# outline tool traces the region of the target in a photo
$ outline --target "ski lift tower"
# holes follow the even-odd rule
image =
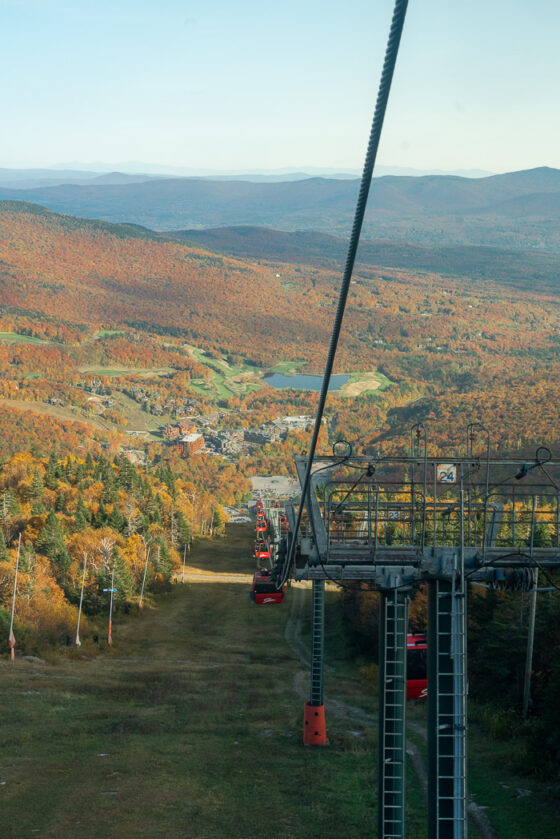
[[[346,583],[365,581],[381,593],[379,740],[379,839],[405,839],[405,789],[406,643],[409,594],[421,582],[428,586],[428,733],[429,772],[428,805],[429,839],[467,839],[467,721],[466,704],[467,682],[466,621],[468,582],[480,582],[498,590],[534,590],[537,571],[560,567],[560,462],[553,461],[547,447],[538,447],[534,460],[490,459],[489,433],[478,423],[470,423],[462,455],[429,456],[425,426],[418,424],[412,429],[409,455],[401,457],[373,458],[346,456],[317,457],[306,498],[293,566],[288,573],[296,580],[313,580],[311,706],[316,708],[323,703],[324,580]],[[296,468],[303,488],[307,457],[297,457]],[[296,509],[286,508],[292,533],[295,529]]]

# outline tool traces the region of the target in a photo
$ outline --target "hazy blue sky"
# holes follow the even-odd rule
[[[284,0],[280,3],[229,0],[0,0],[2,94],[1,105],[0,166],[40,166],[72,161],[135,161],[227,170],[311,166],[361,168],[394,0]],[[378,162],[382,164],[446,170],[478,168],[497,172],[546,165],[560,168],[560,114],[558,88],[560,77],[560,2],[555,0],[411,0]]]

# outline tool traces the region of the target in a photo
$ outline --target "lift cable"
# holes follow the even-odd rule
[[[287,581],[295,553],[295,544],[300,525],[304,503],[309,492],[311,472],[333,367],[358,246],[376,159],[384,119],[408,4],[408,0],[396,0],[386,50],[384,62],[370,134],[346,261],[338,303],[317,411],[295,528],[290,544],[282,579],[276,583],[280,588]]]

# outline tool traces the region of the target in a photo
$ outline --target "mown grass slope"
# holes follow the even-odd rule
[[[2,837],[19,837],[38,833],[45,837],[119,837],[244,837],[370,837],[374,831],[375,815],[373,732],[361,732],[359,737],[348,731],[349,725],[333,726],[329,749],[306,749],[301,745],[302,703],[293,691],[293,676],[299,665],[282,637],[289,606],[259,610],[250,604],[246,587],[232,584],[178,586],[142,616],[114,626],[114,650],[102,648],[97,659],[72,658],[53,664],[2,661],[1,700],[4,709],[1,742]],[[251,570],[247,546],[251,531],[244,530],[240,543],[221,556],[219,570]]]
[[[3,710],[0,734],[0,802],[2,809],[2,839],[38,834],[51,839],[126,839],[134,837],[177,839],[316,839],[369,839],[376,836],[376,725],[356,722],[356,714],[327,715],[328,748],[304,748],[301,742],[303,700],[295,688],[309,678],[283,637],[295,590],[290,590],[282,607],[258,608],[250,604],[246,585],[220,582],[178,585],[142,615],[115,622],[113,649],[87,641],[80,656],[73,651],[51,663],[0,661],[0,700]],[[508,762],[508,750],[487,741],[475,727],[469,740],[471,789],[503,839],[526,839],[531,824],[534,836],[553,836],[556,822],[542,786],[517,777]],[[374,697],[349,661],[336,592],[327,593],[326,654],[331,668],[326,675],[327,711],[332,697],[369,712],[375,711]],[[224,573],[251,572],[251,526],[229,526],[229,538],[222,544],[203,539],[192,551],[189,562],[203,570]],[[426,809],[412,766],[407,767],[407,836],[411,839],[426,839]],[[409,707],[409,716],[417,729],[424,719],[424,706]],[[425,754],[425,742],[414,733],[413,738]],[[309,629],[307,608],[303,622],[304,638]],[[523,784],[533,791],[527,796],[518,788]]]

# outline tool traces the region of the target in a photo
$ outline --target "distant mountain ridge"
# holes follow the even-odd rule
[[[116,171],[107,173],[99,173],[77,170],[23,169],[12,169],[0,168],[0,187],[8,189],[31,189],[64,185],[98,185],[117,184],[147,181],[156,176],[144,174],[129,174]]]
[[[168,178],[129,183],[50,186],[32,189],[0,189],[0,200],[22,200],[40,204],[58,212],[122,223],[135,223],[160,231],[179,229],[236,226],[264,226],[286,231],[313,230],[340,236],[347,235],[351,227],[359,180],[317,178],[284,182],[219,181],[202,178]],[[514,248],[560,251],[560,169],[540,168],[476,179],[453,176],[388,176],[374,180],[363,236],[427,244],[478,244]]]
[[[289,166],[271,167],[260,167],[253,165],[242,169],[199,167],[138,161],[101,162],[87,163],[75,161],[55,164],[52,169],[77,170],[99,173],[114,171],[131,174],[145,173],[163,178],[176,177],[206,177],[218,180],[225,178],[243,180],[252,180],[266,178],[277,180],[292,180],[295,176],[308,178],[317,176],[329,178],[342,176],[358,178],[361,174],[361,168],[339,165],[335,167],[311,165],[300,163]],[[415,176],[434,175],[455,175],[467,177],[486,177],[495,173],[487,170],[475,169],[443,170],[439,169],[421,169],[413,167],[378,163],[375,168],[374,177],[390,175],[411,175]]]

